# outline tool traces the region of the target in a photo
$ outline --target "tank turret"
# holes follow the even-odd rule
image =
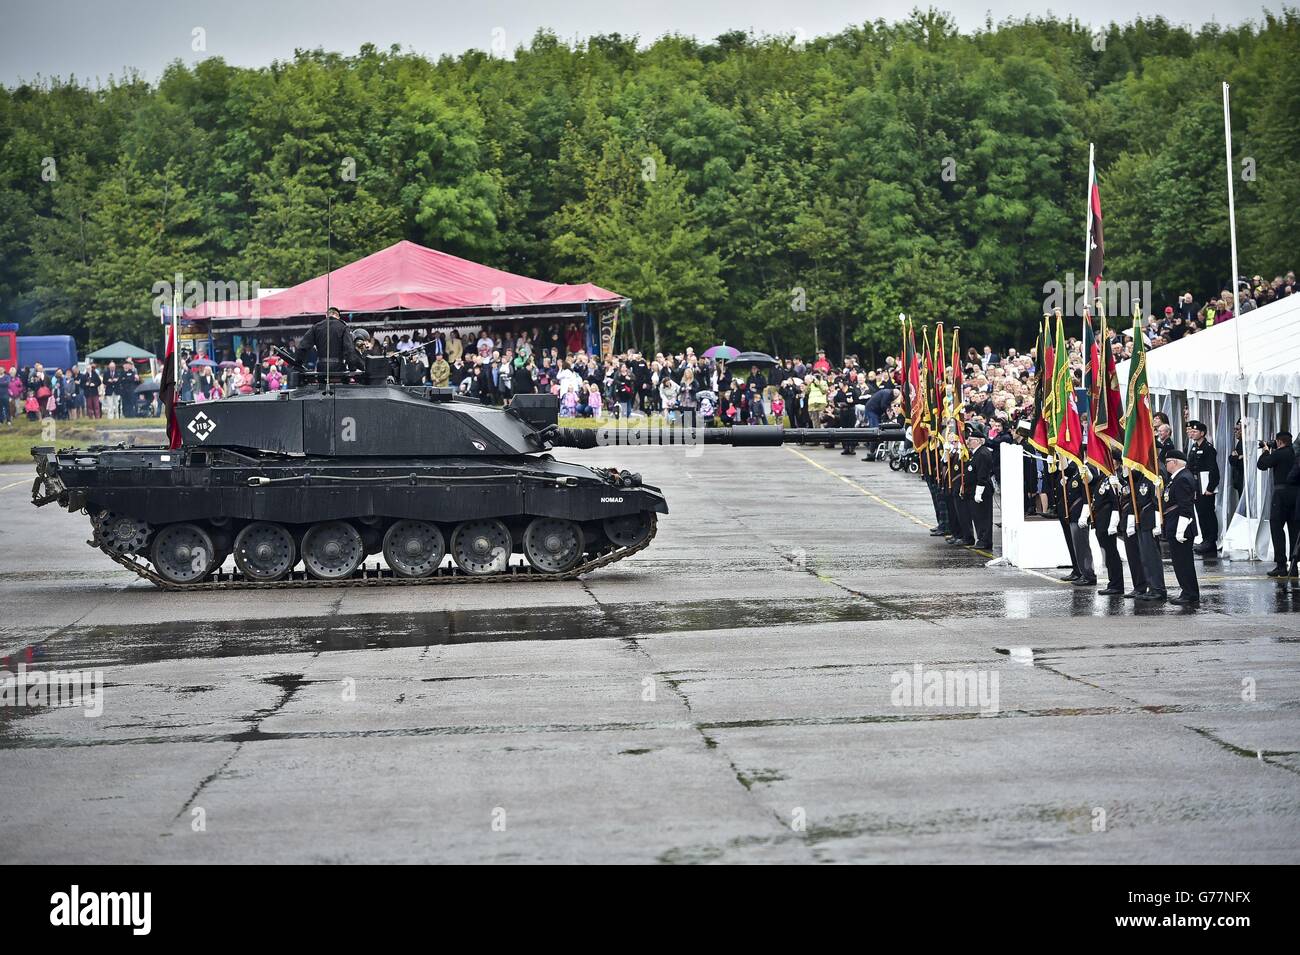
[[[519,395],[505,408],[487,406],[443,388],[397,386],[375,358],[354,380],[298,373],[299,386],[287,391],[176,406],[181,447],[33,448],[37,471],[32,500],[89,514],[93,544],[112,559],[166,589],[455,582],[492,576],[505,580],[570,579],[638,552],[649,544],[668,505],[661,491],[627,470],[587,467],[555,460],[551,450],[634,444],[725,444],[740,447],[879,439],[892,433],[878,429],[789,430],[776,426],[705,428],[567,428],[559,425],[559,400],[551,395]],[[385,566],[365,564],[368,556],[380,554]]]

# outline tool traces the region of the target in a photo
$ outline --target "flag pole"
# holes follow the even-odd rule
[[[1230,85],[1225,81],[1222,85],[1224,120],[1226,173],[1227,177],[1231,259],[1231,287],[1233,298],[1233,321],[1238,374],[1241,390],[1239,397],[1240,407],[1240,417],[1243,424],[1243,438],[1248,441],[1250,437],[1245,430],[1249,423],[1244,371],[1240,342],[1240,309],[1238,251],[1235,221],[1235,203],[1230,102]],[[1255,535],[1250,539],[1249,558],[1256,559]],[[1244,518],[1250,521],[1250,495],[1246,494]]]
[[[1244,377],[1240,345],[1240,329],[1235,323],[1239,316],[1238,257],[1235,218],[1234,177],[1232,151],[1232,139],[1229,84],[1225,81],[1222,85],[1223,93],[1226,166],[1227,176],[1231,254],[1233,309],[1238,371],[1239,376]]]
[[[1085,312],[1086,314],[1088,298],[1094,292],[1090,278],[1091,252],[1091,237],[1093,217],[1092,193],[1095,171],[1095,144],[1089,143],[1089,160],[1086,193],[1085,244],[1085,257],[1084,280],[1088,290],[1085,296]],[[1081,315],[1081,343],[1083,340],[1082,330],[1084,319]]]

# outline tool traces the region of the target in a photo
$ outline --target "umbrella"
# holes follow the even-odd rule
[[[219,367],[224,368],[232,368],[236,367],[238,363],[234,361],[227,360],[219,363]]]
[[[156,379],[149,379],[141,383],[134,389],[136,394],[145,393],[158,392],[160,389],[160,382]]]
[[[703,353],[703,357],[709,359],[715,359],[732,360],[739,354],[739,350],[723,344],[712,346]]]
[[[207,358],[197,358],[192,360],[188,366],[192,369],[198,367],[217,367],[217,363]]]
[[[771,356],[761,352],[742,352],[733,357],[733,361],[739,364],[749,366],[775,366],[779,364],[779,361]]]

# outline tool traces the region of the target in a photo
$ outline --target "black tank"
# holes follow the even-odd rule
[[[569,429],[558,426],[558,399],[550,395],[518,395],[507,409],[487,406],[446,389],[396,386],[386,358],[367,358],[367,373],[348,381],[297,371],[291,390],[177,406],[182,447],[33,448],[37,471],[32,500],[38,507],[53,502],[90,516],[93,546],[158,585],[169,589],[391,584],[483,580],[570,579],[644,549],[654,537],[658,515],[669,512],[663,493],[627,470],[579,466],[555,460],[550,451],[557,447],[588,448],[608,443],[772,445],[900,436],[880,429],[792,431],[775,426],[687,429]],[[366,557],[379,554],[385,563],[366,564]]]

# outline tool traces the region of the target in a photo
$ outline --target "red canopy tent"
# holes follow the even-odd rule
[[[551,283],[492,268],[404,240],[329,273],[329,304],[347,313],[419,312],[434,320],[477,315],[498,319],[520,315],[560,317],[584,315],[588,306],[616,307],[628,301],[625,297],[592,284],[570,285]],[[291,327],[285,320],[322,316],[326,309],[327,277],[323,275],[256,300],[207,302],[183,312],[190,320],[210,320],[214,331],[223,326],[233,331],[273,319],[275,327]]]

